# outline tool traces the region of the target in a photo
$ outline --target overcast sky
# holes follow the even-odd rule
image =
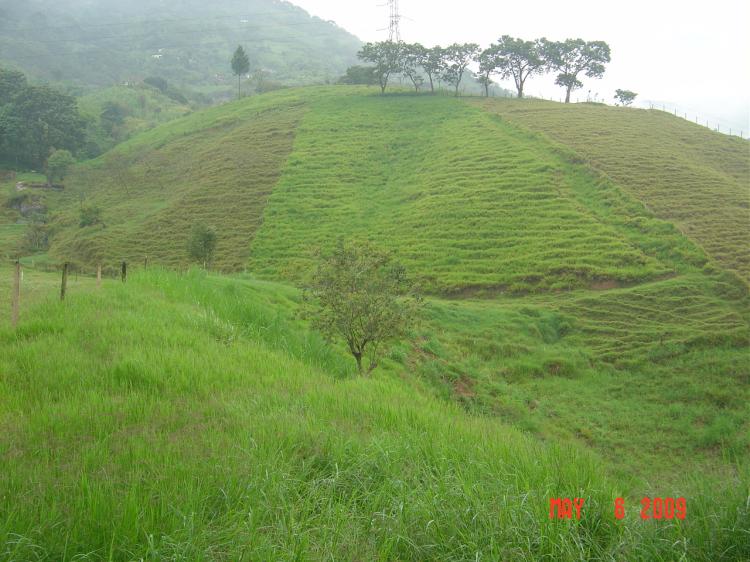
[[[508,2],[480,0],[439,1],[433,0],[400,0],[402,40],[409,42],[420,42],[428,46],[456,42],[476,42],[486,46],[504,34],[531,39],[544,36],[551,40],[572,37],[609,42],[613,58],[602,80],[584,79],[584,88],[573,95],[584,99],[589,91],[611,103],[615,88],[638,91],[640,101],[652,100],[694,118],[744,130],[746,137],[750,129],[750,0],[677,1],[673,0],[636,0],[616,3],[597,0],[537,0],[533,2]],[[365,41],[387,40],[388,10],[385,0],[291,0],[312,14],[335,22]],[[559,98],[562,90],[554,85],[551,77],[529,79],[526,89],[528,94]],[[499,82],[505,86],[512,87],[511,82]]]

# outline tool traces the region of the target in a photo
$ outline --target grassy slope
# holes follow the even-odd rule
[[[264,223],[253,244],[251,267],[266,275],[296,278],[310,266],[310,246],[326,246],[339,235],[366,236],[397,251],[428,291],[445,293],[503,290],[520,291],[585,286],[600,281],[635,282],[674,272],[672,265],[644,253],[634,227],[625,235],[613,220],[607,220],[584,198],[602,187],[592,178],[546,149],[542,143],[450,98],[403,96],[355,96],[343,98],[331,97],[312,102],[298,133],[295,148],[266,209]],[[654,224],[644,210],[618,201],[619,209],[633,214],[626,219],[644,221],[643,230]],[[672,241],[677,251],[693,251]]]
[[[717,133],[664,112],[581,104],[573,106],[535,100],[481,100],[474,103],[513,122],[534,131],[543,132],[551,138],[574,149],[593,168],[605,174],[625,190],[642,201],[658,216],[674,222],[712,257],[725,267],[738,273],[747,282],[750,278],[750,202],[748,192],[750,184],[750,143],[746,140]]]
[[[177,102],[155,89],[143,84],[129,86],[115,86],[90,93],[79,98],[78,103],[81,113],[89,119],[89,139],[105,150],[111,149],[117,143],[102,127],[100,123],[100,117],[106,103],[110,102],[115,103],[124,108],[128,114],[118,132],[118,140],[122,140],[166,122],[173,120],[190,112],[190,107]]]
[[[291,318],[296,292],[265,283],[151,272],[124,285],[108,281],[100,292],[77,286],[64,305],[51,299],[26,310],[18,333],[0,325],[0,458],[0,557],[12,560],[256,560],[366,560],[583,559],[673,560],[681,551],[691,560],[730,560],[750,554],[750,544],[742,529],[747,513],[744,488],[713,490],[680,489],[688,498],[689,518],[681,524],[637,521],[637,502],[631,498],[627,521],[616,523],[612,516],[612,499],[626,491],[609,483],[596,460],[572,447],[542,445],[490,419],[468,417],[457,408],[427,397],[399,378],[340,378],[344,360]],[[578,525],[547,520],[549,496],[586,496],[585,515]],[[36,285],[57,279],[36,272]]]
[[[639,443],[647,436],[654,445],[667,440],[659,429],[648,431],[648,421],[635,412],[649,410],[657,417],[665,402],[671,411],[667,433],[683,463],[698,467],[711,465],[725,447],[734,459],[747,456],[745,393],[747,374],[741,363],[747,351],[747,305],[742,294],[720,280],[699,249],[608,180],[589,171],[576,156],[536,135],[526,134],[484,112],[449,98],[362,95],[362,88],[317,88],[277,93],[197,113],[139,136],[116,151],[130,167],[114,173],[111,155],[81,169],[72,183],[105,209],[106,227],[78,228],[76,187],[66,194],[68,209],[56,220],[59,230],[49,259],[71,257],[88,263],[99,257],[111,265],[123,257],[138,264],[147,254],[152,263],[183,264],[190,225],[200,220],[216,225],[220,234],[218,268],[244,268],[256,228],[265,220],[252,249],[251,268],[268,276],[297,279],[309,264],[311,247],[328,243],[340,235],[370,237],[396,250],[429,291],[465,296],[585,286],[596,289],[593,293],[554,294],[521,300],[506,298],[476,306],[461,303],[460,323],[439,311],[427,324],[420,344],[401,350],[402,359],[441,393],[544,435],[573,437],[610,456],[612,440],[631,455],[624,472],[673,480],[672,465],[645,468]],[[583,404],[582,386],[587,386],[586,401],[610,405],[597,424],[575,410],[551,406],[560,397]],[[646,399],[612,401],[612,391],[627,381],[660,381]],[[675,401],[682,374],[701,380],[693,397]],[[264,213],[265,199],[283,167],[283,173]],[[646,281],[650,284],[616,292],[615,287]],[[736,382],[740,391],[727,402],[728,386]],[[643,420],[642,424],[620,423],[622,416]],[[679,356],[688,352],[694,364]]]
[[[413,96],[379,97],[358,95],[361,90],[338,88],[282,92],[202,112],[137,137],[119,149],[128,163],[126,193],[110,175],[111,155],[79,171],[76,181],[90,200],[105,207],[106,228],[78,229],[76,188],[65,194],[51,259],[68,256],[85,261],[98,254],[111,261],[123,256],[139,262],[147,251],[153,262],[184,264],[184,244],[191,221],[213,217],[221,233],[220,266],[238,270],[246,264],[268,191],[283,173],[269,201],[249,262],[266,276],[298,279],[309,259],[309,248],[337,235],[366,235],[395,248],[429,290],[463,296],[494,296],[483,301],[431,299],[427,317],[414,342],[401,344],[391,355],[388,368],[396,375],[415,374],[444,396],[548,439],[581,444],[596,451],[632,494],[670,495],[685,488],[685,471],[706,482],[737,484],[749,451],[747,349],[748,327],[746,290],[706,261],[702,251],[621,189],[619,184],[587,168],[576,154],[456,100]],[[264,127],[290,136],[273,159],[266,185],[243,178],[247,200],[254,196],[253,220],[238,221],[226,180],[237,168],[225,153],[247,162],[247,142],[274,137],[255,134],[265,116]],[[240,338],[257,294],[230,297],[212,317],[227,330],[221,340]],[[180,302],[216,303],[209,286],[199,296],[197,284],[174,282],[172,293],[181,294]],[[322,371],[340,373],[342,369],[295,350],[291,356]],[[278,341],[293,341],[299,326],[271,329]],[[180,180],[199,177],[201,186],[190,192]],[[283,298],[270,297],[273,308],[293,309]],[[269,284],[267,294],[287,294],[289,289]],[[738,211],[731,199],[723,199],[728,216]],[[36,368],[40,356],[27,356],[28,368]],[[156,329],[150,337],[157,340],[168,336]],[[720,492],[713,490],[713,502],[722,503]],[[573,292],[548,291],[573,287]]]
[[[252,244],[251,267],[265,276],[297,280],[309,266],[309,245],[327,245],[339,235],[368,237],[395,250],[428,290],[445,295],[485,295],[499,289],[509,293],[584,286],[596,291],[495,299],[472,304],[436,301],[419,342],[396,353],[410,369],[435,384],[442,393],[547,437],[579,440],[607,456],[619,472],[662,484],[678,480],[685,466],[719,475],[748,454],[748,326],[746,290],[708,265],[702,251],[607,179],[588,170],[573,153],[475,110],[462,110],[453,99],[405,96],[322,100],[312,104],[300,127],[291,159],[269,201],[264,223]],[[659,450],[670,456],[671,462],[661,462]]]
[[[415,347],[400,349],[413,372],[434,383],[443,395],[549,439],[574,440],[599,452],[620,477],[637,477],[644,492],[679,484],[687,467],[713,480],[732,474],[734,461],[745,462],[750,448],[750,375],[748,371],[748,342],[747,301],[735,299],[742,290],[720,280],[695,274],[629,288],[597,292],[577,291],[568,294],[462,302],[434,301]]]
[[[140,262],[147,256],[154,262],[171,265],[187,263],[187,243],[192,225],[199,221],[215,227],[221,233],[214,266],[223,269],[242,269],[247,261],[250,241],[261,220],[266,198],[273,188],[292,145],[295,127],[304,110],[297,93],[290,93],[232,104],[191,115],[145,133],[119,146],[111,153],[81,168],[69,182],[68,202],[55,223],[60,234],[53,240],[50,255],[89,264],[96,261],[115,262],[122,259]],[[83,194],[87,203],[102,207],[105,224],[82,229],[78,227],[78,194]]]

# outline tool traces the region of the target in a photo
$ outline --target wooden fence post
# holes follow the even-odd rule
[[[102,268],[101,264],[97,264],[97,288],[101,288],[102,274]]]
[[[19,317],[20,297],[21,268],[20,261],[17,260],[15,263],[14,280],[12,300],[12,325],[14,329],[17,327]]]
[[[66,261],[63,265],[62,275],[61,290],[60,297],[63,302],[66,295],[67,284],[68,272],[68,264]]]
[[[126,282],[127,274],[127,265],[125,261],[123,261],[121,267],[121,279],[124,284]]]
[[[147,269],[148,267],[148,256],[145,256],[144,261],[144,269]]]

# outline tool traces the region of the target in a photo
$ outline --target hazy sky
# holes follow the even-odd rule
[[[473,41],[485,46],[504,34],[531,39],[544,36],[550,39],[580,38],[607,41],[612,49],[612,59],[602,80],[584,79],[584,88],[573,95],[584,99],[588,90],[611,103],[615,88],[631,89],[640,94],[639,101],[653,100],[694,119],[697,114],[705,124],[706,118],[725,127],[743,128],[747,137],[750,127],[750,0],[677,1],[669,0],[634,0],[630,2],[603,2],[599,0],[539,0],[532,2],[509,2],[478,0],[461,0],[454,3],[431,0],[400,0],[402,40],[428,45]],[[366,41],[387,39],[388,9],[384,0],[291,0],[312,14],[333,21]],[[550,76],[529,79],[526,89],[528,94],[559,97],[562,91]],[[510,88],[511,82],[499,82]]]

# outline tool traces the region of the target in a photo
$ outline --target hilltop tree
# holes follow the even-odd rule
[[[434,93],[434,79],[438,77],[442,74],[444,67],[444,56],[443,49],[439,46],[434,46],[433,48],[425,50],[422,54],[422,58],[420,65],[427,76],[430,84],[430,89],[431,93]]]
[[[214,229],[203,224],[197,224],[193,227],[188,244],[188,253],[191,259],[200,263],[205,268],[209,268],[213,260],[217,242],[217,235]]]
[[[628,90],[617,89],[615,93],[615,98],[621,105],[626,107],[632,104],[638,94],[632,91]]]
[[[359,52],[358,57],[362,60],[374,65],[374,73],[381,88],[381,93],[385,92],[391,74],[401,71],[400,62],[400,55],[402,44],[390,41],[383,41],[385,42],[369,43],[365,44]]]
[[[73,156],[68,150],[55,150],[50,156],[47,161],[46,170],[47,181],[50,186],[56,181],[62,181],[65,177],[70,169],[75,163]]]
[[[484,86],[485,92],[485,96],[489,98],[489,86],[493,83],[491,76],[496,73],[501,66],[503,61],[500,55],[498,46],[493,44],[478,55],[477,60],[479,64],[479,72],[477,77],[477,81]]]
[[[545,68],[545,61],[540,52],[541,47],[539,42],[524,40],[505,35],[500,38],[498,45],[498,50],[504,77],[512,77],[516,86],[518,99],[523,97],[525,83],[529,76],[543,72]]]
[[[453,44],[443,50],[443,56],[444,63],[443,74],[443,78],[448,82],[454,85],[455,89],[455,96],[458,97],[459,93],[459,88],[464,74],[469,65],[476,57],[479,51],[479,45],[472,43],[467,43],[463,44]]]
[[[401,66],[400,71],[409,78],[417,92],[423,84],[424,80],[421,74],[420,70],[427,56],[427,49],[419,43],[413,44],[405,44],[402,49],[400,58]]]
[[[377,366],[387,343],[403,336],[416,320],[422,302],[408,279],[405,270],[389,253],[379,250],[367,243],[357,243],[347,244],[340,240],[331,253],[323,257],[318,265],[306,294],[306,302],[314,327],[322,332],[329,341],[343,340],[355,360],[360,374],[370,374]],[[367,358],[367,367],[362,361]]]
[[[238,46],[231,61],[232,73],[238,77],[238,99],[241,99],[241,77],[248,74],[250,67],[249,59],[242,46]]]
[[[572,91],[583,86],[582,82],[577,78],[582,71],[589,78],[601,78],[605,70],[604,64],[610,62],[610,48],[607,43],[600,41],[587,42],[581,39],[568,39],[563,42],[555,42],[541,39],[539,43],[546,65],[550,69],[558,72],[556,84],[565,88],[566,92],[565,103],[569,103]]]

